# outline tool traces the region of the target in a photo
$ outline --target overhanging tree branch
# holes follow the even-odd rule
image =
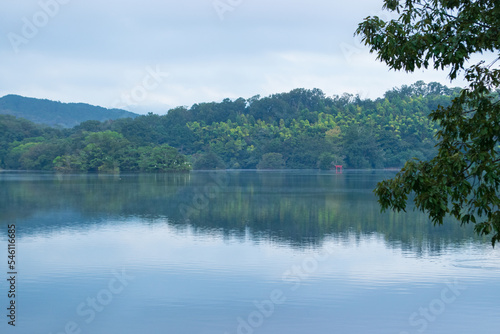
[[[493,67],[500,58],[500,41],[498,37],[500,29],[500,3],[496,0],[404,0],[384,0],[384,9],[399,13],[399,18],[385,22],[376,17],[369,17],[360,23],[356,32],[377,56],[392,69],[411,72],[419,68],[427,68],[432,59],[435,69],[450,68],[449,76],[453,81],[463,69],[465,78],[469,83],[447,108],[440,107],[429,115],[442,128],[437,132],[438,146],[438,155],[429,161],[410,160],[393,179],[380,182],[375,190],[383,211],[390,208],[397,211],[405,210],[409,194],[413,193],[416,208],[427,213],[435,224],[441,224],[445,215],[450,214],[463,224],[474,223],[477,234],[492,234],[492,244],[500,240],[500,202],[498,189],[500,185],[499,147],[500,119],[500,69]],[[484,60],[465,69],[466,62],[472,54],[482,53],[489,50],[496,53],[498,57],[487,66]]]

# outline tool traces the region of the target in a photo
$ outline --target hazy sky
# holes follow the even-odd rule
[[[2,0],[0,4],[0,95],[13,94],[70,102],[83,102],[106,107],[119,107],[141,113],[151,111],[162,114],[172,107],[239,97],[248,98],[258,94],[262,96],[289,91],[295,88],[320,88],[329,96],[346,92],[372,98],[380,97],[388,89],[420,80],[437,81],[450,86],[446,73],[429,70],[411,74],[391,71],[352,36],[358,24],[366,15],[388,16],[382,9],[382,0],[359,0],[343,1],[321,0],[108,0]]]

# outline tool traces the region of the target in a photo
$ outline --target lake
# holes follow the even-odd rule
[[[462,227],[451,218],[436,228],[422,213],[410,210],[406,213],[381,212],[372,191],[377,182],[395,175],[387,171],[347,171],[343,173],[310,171],[234,171],[206,172],[196,171],[189,174],[127,174],[115,175],[0,172],[0,267],[4,276],[1,286],[2,333],[93,333],[245,334],[294,333],[498,333],[500,326],[500,250],[492,248],[489,239],[475,236],[471,226]],[[15,298],[8,298],[10,271],[8,267],[9,226],[15,225]],[[11,299],[15,302],[15,328],[7,323]]]

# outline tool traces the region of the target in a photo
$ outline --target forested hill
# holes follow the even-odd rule
[[[460,89],[451,89],[438,83],[418,83],[390,90],[383,97],[373,100],[347,94],[328,97],[320,90],[295,89],[287,93],[276,94],[266,97],[255,96],[251,98],[196,104],[190,108],[180,107],[172,109],[164,116],[152,114],[103,122],[87,121],[71,129],[43,128],[24,120],[0,115],[0,167],[6,169],[28,169],[99,171],[114,170],[186,170],[186,157],[195,169],[228,168],[258,169],[281,168],[314,168],[329,169],[337,163],[347,168],[377,168],[400,167],[410,158],[428,159],[435,153],[435,133],[438,127],[428,119],[429,113],[440,105],[447,106]]]
[[[49,100],[24,97],[16,95],[6,95],[0,99],[0,114],[8,114],[27,119],[33,122],[53,126],[57,126],[70,128],[88,120],[97,120],[102,121],[121,118],[131,117],[133,118],[138,116],[137,114],[118,109],[109,109],[82,103],[63,103]]]

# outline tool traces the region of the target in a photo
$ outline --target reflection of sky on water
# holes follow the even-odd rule
[[[113,221],[88,229],[72,229],[37,236],[31,235],[20,238],[18,242],[21,278],[20,289],[26,291],[20,299],[25,317],[19,328],[30,328],[40,321],[41,327],[54,331],[69,319],[79,320],[91,333],[100,333],[123,325],[122,333],[132,333],[142,321],[147,320],[145,327],[154,332],[154,326],[170,327],[173,333],[196,332],[229,331],[238,324],[235,319],[253,312],[253,301],[266,300],[274,289],[282,290],[287,302],[276,306],[276,312],[259,331],[263,333],[286,330],[292,333],[303,333],[308,328],[318,332],[332,330],[343,333],[375,327],[371,332],[380,334],[407,328],[409,315],[439,297],[442,289],[455,280],[467,288],[455,303],[450,306],[443,321],[453,321],[444,327],[448,329],[467,325],[461,314],[476,314],[476,318],[500,312],[495,301],[500,297],[500,276],[499,251],[474,244],[458,249],[451,247],[438,256],[430,254],[418,256],[388,247],[385,239],[376,234],[359,239],[327,237],[321,246],[299,249],[269,240],[256,241],[251,238],[229,237],[217,233],[202,235],[188,227],[181,231],[162,220],[151,224],[135,219],[125,221]],[[118,302],[109,304],[110,312],[99,313],[95,321],[88,325],[76,313],[77,306],[106,287],[114,272],[123,269],[134,279],[123,293],[113,297]],[[491,318],[486,323],[499,323]],[[474,260],[480,265],[470,267]],[[299,268],[299,275],[292,268]]]

